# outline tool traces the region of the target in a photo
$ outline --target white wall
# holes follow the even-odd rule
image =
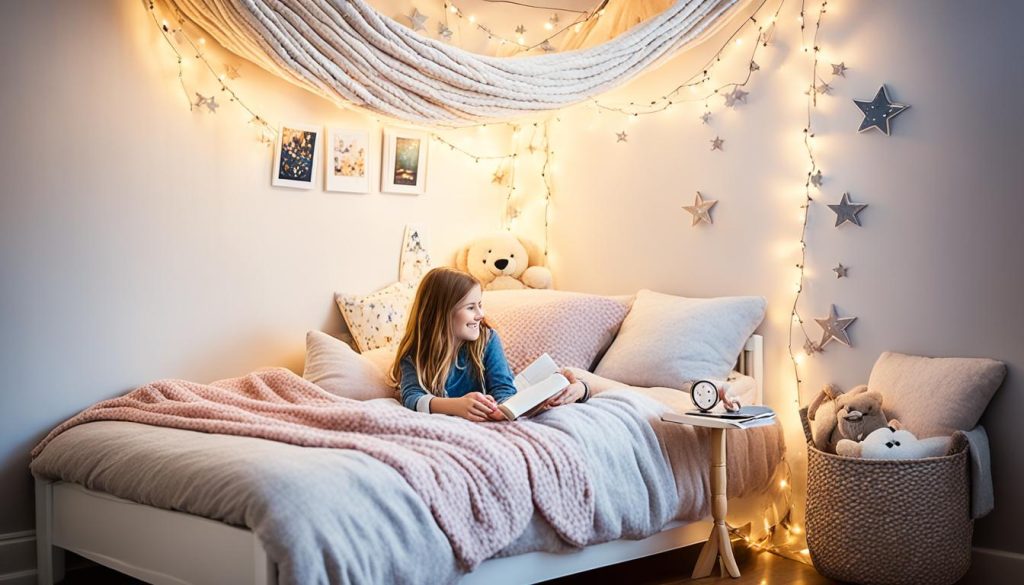
[[[257,144],[243,114],[226,102],[217,115],[190,113],[177,85],[175,63],[138,2],[25,2],[0,8],[0,127],[4,131],[0,225],[0,366],[5,375],[0,408],[0,534],[33,527],[27,452],[51,426],[84,407],[161,376],[211,380],[270,364],[301,368],[303,333],[313,327],[336,333],[342,326],[331,296],[336,289],[367,293],[394,280],[403,225],[413,221],[426,224],[436,257],[445,261],[458,244],[484,230],[498,227],[505,193],[489,181],[494,168],[433,145],[425,196],[355,195],[275,189],[269,186],[270,152]],[[1024,513],[1011,502],[1024,487],[1024,469],[1014,458],[1014,413],[1022,410],[1018,366],[1024,359],[1016,291],[1021,288],[1019,162],[1021,79],[1015,24],[1024,11],[1006,2],[973,9],[956,2],[830,2],[819,44],[851,68],[814,116],[826,182],[810,213],[808,279],[800,307],[812,337],[830,302],[859,320],[850,328],[853,349],[833,343],[804,367],[804,401],[826,381],[848,387],[866,380],[874,359],[885,349],[936,355],[978,355],[1006,360],[1011,375],[983,421],[992,438],[998,512],[977,524],[976,545],[1024,553],[1024,542],[1016,531]],[[552,262],[559,288],[618,294],[644,288],[694,296],[762,294],[770,301],[765,333],[770,397],[794,429],[794,383],[785,348],[806,157],[800,146],[807,69],[794,26],[796,3],[786,7],[776,43],[759,61],[748,104],[728,112],[714,99],[712,125],[701,127],[699,103],[630,123],[585,107],[564,111],[552,129],[557,160],[552,218]],[[272,120],[346,125],[380,132],[375,120],[341,111],[246,64],[237,85],[246,99]],[[882,82],[912,108],[896,120],[894,137],[855,133],[861,117],[850,99],[871,97]],[[626,101],[661,95],[709,56],[716,39],[609,96]],[[826,207],[845,191],[870,206],[861,216],[865,227],[832,228],[834,216]],[[696,189],[718,200],[714,226],[691,227],[686,211]],[[491,129],[492,135],[471,135],[480,150],[507,151],[507,130]],[[839,261],[850,267],[849,279],[836,280],[829,269]],[[802,460],[798,433],[788,436],[795,462]],[[716,133],[726,139],[725,152],[708,151]],[[722,65],[735,72],[746,63],[728,55]],[[616,143],[614,132],[627,130],[629,143]]]

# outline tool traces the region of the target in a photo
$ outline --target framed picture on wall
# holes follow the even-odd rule
[[[382,172],[381,192],[408,194],[420,194],[425,193],[427,156],[430,135],[425,132],[394,128],[385,128],[383,136]]]
[[[274,186],[308,189],[314,188],[318,179],[322,144],[321,128],[312,126],[293,124],[280,126],[274,157],[272,180]]]
[[[339,192],[368,193],[370,189],[369,149],[369,132],[328,127],[326,132],[325,165],[325,190]]]

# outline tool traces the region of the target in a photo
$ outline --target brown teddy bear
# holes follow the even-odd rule
[[[861,441],[874,430],[892,425],[899,427],[898,421],[888,421],[882,407],[883,398],[880,392],[868,390],[868,385],[860,385],[845,393],[840,393],[833,385],[826,385],[821,392],[808,406],[808,420],[814,446],[820,450],[835,454],[837,445],[841,439]]]

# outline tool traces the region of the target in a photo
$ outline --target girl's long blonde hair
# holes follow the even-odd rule
[[[451,326],[452,316],[459,303],[479,282],[472,276],[464,272],[448,268],[434,268],[424,276],[419,286],[412,305],[405,332],[398,349],[389,377],[390,384],[399,385],[401,378],[401,361],[411,355],[419,385],[434,396],[444,397],[447,393],[445,387],[449,373],[461,345],[455,336]],[[467,346],[469,359],[483,388],[484,383],[483,353],[490,335],[490,327],[485,320],[480,322],[480,335],[476,340],[463,342]]]

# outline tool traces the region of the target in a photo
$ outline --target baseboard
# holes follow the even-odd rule
[[[4,534],[0,534],[0,585],[28,585],[36,582],[36,539],[34,530],[28,530]]]

